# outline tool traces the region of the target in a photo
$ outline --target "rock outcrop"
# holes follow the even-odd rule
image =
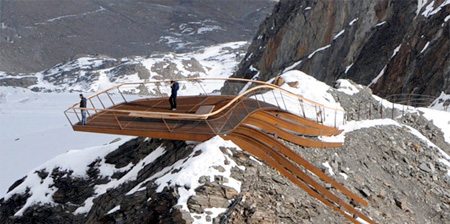
[[[337,79],[345,78],[370,87],[379,96],[410,93],[437,96],[443,91],[450,92],[450,30],[449,26],[450,4],[446,1],[403,1],[387,0],[365,1],[356,0],[340,1],[312,0],[282,0],[275,7],[271,15],[263,22],[254,38],[247,54],[241,63],[235,77],[253,78],[257,77],[262,80],[267,80],[280,74],[284,71],[296,68],[332,85]]]

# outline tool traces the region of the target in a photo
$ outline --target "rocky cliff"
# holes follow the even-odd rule
[[[397,1],[393,0],[356,0],[338,1],[316,0],[281,0],[275,7],[271,15],[261,24],[245,58],[234,76],[267,80],[280,74],[284,71],[296,68],[330,84],[340,78],[346,78],[370,87],[374,93],[381,96],[411,93],[437,96],[442,92],[450,92],[450,45],[449,38],[450,2],[442,0]]]

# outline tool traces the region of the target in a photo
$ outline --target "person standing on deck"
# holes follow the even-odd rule
[[[87,116],[86,115],[86,111],[85,109],[81,109],[81,113],[82,117],[81,125],[83,125],[83,127],[86,123]],[[80,108],[86,108],[86,98],[82,95],[84,94],[81,94],[79,95],[81,100],[80,101]]]
[[[171,106],[171,110],[174,111],[175,111],[177,106],[176,102],[177,92],[179,88],[179,86],[178,82],[172,80],[170,84],[171,90],[171,96],[169,98],[169,102]]]

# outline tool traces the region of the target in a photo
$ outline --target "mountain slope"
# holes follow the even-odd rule
[[[197,0],[178,0],[166,1],[158,0],[144,1],[138,0],[112,1],[106,0],[70,1],[47,0],[43,1],[0,1],[0,71],[11,73],[26,73],[40,71],[60,62],[68,60],[78,54],[102,54],[115,58],[119,58],[137,55],[148,55],[157,52],[189,52],[206,46],[235,41],[246,41],[250,40],[259,24],[272,9],[275,2],[271,0],[251,0],[245,1],[229,0],[225,1]]]
[[[250,220],[257,222],[313,223],[342,223],[347,221],[340,215],[310,196],[278,173],[246,152],[216,136],[204,143],[196,143],[138,138],[83,150],[71,151],[52,160],[30,172],[27,177],[14,184],[6,197],[0,200],[0,223],[45,222],[103,222],[202,223],[209,222],[240,223]],[[448,187],[450,180],[450,134],[448,113],[411,107],[395,120],[377,118],[374,112],[372,119],[353,120],[340,127],[345,131],[329,141],[344,140],[343,148],[320,149],[303,147],[287,142],[285,144],[349,189],[367,200],[370,205],[359,209],[378,223],[424,223],[428,222],[445,223],[450,221],[450,191]],[[380,98],[372,95],[366,87],[341,80],[339,89],[323,88],[315,94],[332,94],[348,113],[360,102],[379,104]],[[305,85],[317,81],[306,75],[297,75],[297,81]],[[384,103],[386,111],[392,105]],[[285,80],[294,80],[285,76]],[[427,119],[432,113],[438,113]]]

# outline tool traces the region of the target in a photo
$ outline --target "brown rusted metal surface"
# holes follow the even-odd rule
[[[298,135],[293,134],[282,129],[263,120],[250,116],[244,120],[244,124],[252,125],[260,128],[285,140],[300,145],[308,147],[321,148],[337,148],[342,147],[342,143],[337,142],[323,142],[318,140],[314,140],[307,138],[302,137]]]
[[[229,136],[225,136],[247,151],[250,146],[250,150],[255,151],[251,146],[257,144],[260,151],[256,153],[263,156],[262,161],[271,161],[266,157],[270,157],[282,166],[281,171],[279,166],[274,165],[273,167],[280,171],[284,175],[289,178],[284,170],[286,170],[302,181],[308,186],[318,192],[320,196],[316,194],[311,194],[309,190],[304,188],[303,184],[295,183],[304,189],[313,196],[320,200],[324,198],[334,203],[334,204],[330,207],[334,207],[336,203],[341,211],[342,207],[351,214],[355,214],[369,223],[375,223],[369,218],[335,195],[309,176],[297,166],[288,160],[285,156],[289,158],[286,154],[289,150],[283,145],[274,139],[255,129],[248,127],[240,127]],[[336,189],[341,190],[342,193],[352,199],[359,202],[367,207],[367,203],[362,199],[341,185],[334,181],[330,182],[331,179],[317,169],[312,168],[313,166],[305,160],[298,160],[301,157],[297,155],[296,158],[298,162],[297,164],[302,166],[306,169],[320,175],[320,177],[331,183]],[[245,144],[244,142],[251,142],[254,144]],[[245,140],[243,142],[237,139]],[[344,211],[340,213],[346,213]]]
[[[338,134],[341,131],[331,130],[326,130],[318,128],[315,128],[307,126],[299,125],[284,119],[281,119],[270,113],[263,111],[259,111],[251,115],[254,117],[265,121],[273,125],[281,127],[298,133],[315,136],[329,136]]]
[[[317,122],[309,120],[303,117],[298,116],[287,112],[279,111],[267,111],[269,112],[280,118],[285,119],[287,119],[305,125],[316,128],[327,130],[334,131],[334,134],[340,134],[342,131],[334,127],[331,127],[317,123]]]
[[[299,165],[310,171],[324,181],[332,184],[332,186],[339,190],[346,195],[364,206],[367,206],[367,202],[328,176],[310,163],[305,159],[283,144],[272,137],[260,131],[250,127],[243,126],[236,128],[236,132],[244,133],[257,139],[263,142],[273,148],[275,147],[278,152],[290,159]]]
[[[349,220],[354,223],[361,223],[351,216],[345,211],[341,209],[342,207],[338,204],[343,204],[340,199],[338,202],[329,199],[326,195],[317,192],[317,189],[311,188],[308,182],[305,183],[303,180],[286,168],[287,165],[283,162],[281,162],[274,158],[274,154],[267,145],[251,137],[238,133],[234,133],[231,135],[225,136],[224,138],[232,141],[240,147],[245,150],[249,152],[259,158],[263,161],[268,165],[277,170],[291,181],[304,190],[309,194],[317,199],[326,205],[332,207],[336,211],[340,213]],[[350,214],[359,214],[366,216],[354,209],[350,209],[356,212],[352,213],[349,211]],[[365,222],[371,223],[375,223],[369,219]]]

